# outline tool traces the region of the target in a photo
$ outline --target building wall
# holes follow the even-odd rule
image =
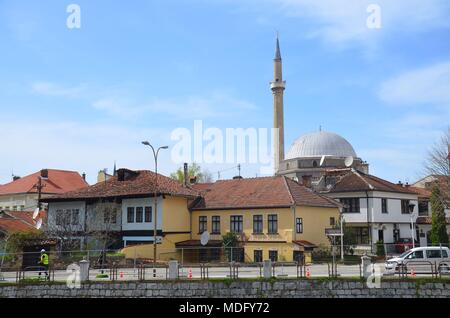
[[[190,232],[190,213],[188,209],[188,203],[186,198],[180,197],[167,197],[163,202],[163,209],[162,224],[164,232]]]
[[[242,209],[232,210],[218,210],[192,211],[192,238],[199,241],[201,234],[199,231],[199,216],[207,216],[207,231],[212,232],[212,216],[221,216],[220,223],[221,232],[220,235],[211,235],[211,240],[221,240],[223,235],[230,232],[230,217],[236,215],[243,215],[243,232],[246,238],[244,245],[245,261],[253,261],[255,250],[263,250],[263,259],[269,259],[269,251],[274,250],[278,251],[278,257],[279,261],[293,261],[293,250],[303,251],[303,249],[291,242],[294,240],[306,240],[316,245],[329,245],[330,243],[325,234],[325,228],[330,228],[330,217],[335,217],[336,222],[339,218],[339,212],[338,208],[321,208],[300,206],[293,208]],[[278,234],[268,234],[268,215],[273,214],[278,215]],[[253,215],[263,215],[263,234],[253,234]],[[296,234],[296,217],[303,218],[304,230],[302,234]]]
[[[329,245],[330,243],[328,238],[325,234],[325,229],[333,227],[330,223],[330,218],[334,218],[335,222],[339,221],[340,214],[338,208],[331,208],[311,207],[297,206],[295,209],[295,218],[303,218],[303,233],[301,234],[296,233],[296,229],[294,227],[295,240],[304,240],[308,241],[317,245]]]
[[[0,209],[8,210],[15,211],[13,210],[22,211],[20,210],[30,211],[34,210],[37,206],[37,194],[8,194],[4,195],[0,195]]]

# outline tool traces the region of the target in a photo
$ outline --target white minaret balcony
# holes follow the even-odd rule
[[[282,88],[284,89],[286,86],[286,81],[274,81],[270,83],[271,85],[271,89]]]

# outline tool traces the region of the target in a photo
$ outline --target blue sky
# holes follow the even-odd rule
[[[445,0],[239,0],[132,1],[124,1],[0,0],[0,105],[3,131],[1,140],[0,183],[8,183],[12,174],[25,175],[45,167],[75,170],[88,173],[89,182],[94,182],[98,170],[112,167],[115,159],[118,166],[139,169],[153,168],[150,152],[139,143],[146,138],[157,145],[172,144],[170,133],[178,127],[192,128],[195,119],[202,119],[205,127],[272,127],[272,99],[269,84],[272,78],[275,32],[279,30],[287,89],[285,95],[286,148],[301,134],[322,129],[339,133],[351,142],[359,156],[370,163],[372,173],[395,182],[399,180],[412,182],[420,176],[427,151],[450,123],[450,2]],[[375,2],[381,9],[382,26],[379,30],[366,28],[367,6]],[[66,27],[67,5],[77,3],[81,9],[81,29],[70,29]],[[170,150],[162,153],[160,170],[167,175],[178,167],[171,161]],[[259,168],[254,165],[242,165],[243,176],[255,176]],[[231,165],[204,165],[212,174]],[[221,177],[232,177],[235,171],[230,170]]]

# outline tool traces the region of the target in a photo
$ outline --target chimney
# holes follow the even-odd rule
[[[312,177],[310,176],[302,176],[302,184],[306,187],[311,188],[312,182],[311,183]]]
[[[48,169],[42,169],[41,172],[41,177],[47,179],[48,177]]]
[[[86,173],[83,173],[82,176],[83,180],[86,181]]]
[[[241,176],[235,176],[234,175],[233,180],[239,180],[244,178]]]
[[[195,176],[192,177],[191,176],[189,180],[190,184],[196,184],[197,182],[197,177]]]
[[[189,181],[188,172],[188,164],[186,163],[184,163],[184,169],[183,171],[184,175],[183,173],[184,179],[183,177],[184,181],[184,185],[187,186]]]
[[[20,179],[22,177],[18,176],[14,176],[13,174],[13,181],[16,181]]]

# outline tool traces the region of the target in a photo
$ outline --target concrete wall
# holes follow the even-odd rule
[[[276,298],[282,297],[289,298],[316,298],[321,297],[332,298],[416,298],[420,297],[429,298],[450,298],[450,282],[406,282],[392,281],[382,282],[379,289],[368,289],[364,282],[356,281],[280,280],[278,281],[228,281],[190,281],[142,282],[100,283],[87,284],[78,289],[69,289],[65,284],[16,286],[0,286],[0,298],[9,297],[24,298],[28,297],[45,298],[54,297],[58,298],[69,297],[151,297],[161,298],[166,297],[174,298],[178,297],[201,298],[207,297],[236,298],[265,298],[269,297]]]

